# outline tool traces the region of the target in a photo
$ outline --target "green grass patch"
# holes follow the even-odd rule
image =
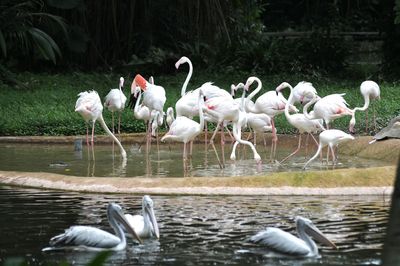
[[[86,126],[80,115],[74,112],[74,108],[78,92],[95,89],[103,100],[110,89],[118,86],[119,74],[78,73],[74,72],[62,74],[42,74],[22,73],[17,75],[18,80],[30,89],[19,88],[0,83],[2,94],[0,98],[0,135],[5,136],[47,135],[52,136],[86,134]],[[349,80],[315,77],[307,77],[301,76],[295,77],[287,75],[273,76],[258,75],[263,82],[262,92],[275,89],[282,81],[286,81],[295,86],[299,81],[304,80],[310,81],[317,89],[320,96],[324,96],[333,93],[346,93],[345,97],[351,108],[363,105],[364,101],[359,91],[359,86],[363,80]],[[379,128],[384,127],[391,118],[400,114],[399,95],[400,84],[396,82],[384,82],[379,82],[381,89],[381,101],[371,103],[376,109]],[[189,90],[197,88],[206,81],[212,81],[221,88],[229,89],[231,83],[245,82],[248,76],[253,75],[248,73],[222,74],[205,72],[201,73],[195,73],[188,86]],[[182,84],[186,77],[186,67],[174,74],[166,76],[155,77],[156,84],[160,84],[166,89],[167,99],[165,110],[170,106],[174,106],[179,97]],[[145,128],[142,121],[135,121],[132,110],[126,109],[122,115],[121,131],[125,133],[143,132]],[[295,129],[287,123],[285,117],[282,115],[276,118],[276,125],[279,133],[294,133]],[[347,131],[350,117],[334,120],[334,127]],[[360,132],[364,132],[365,122],[363,113],[357,113],[357,122],[356,129]],[[129,77],[125,75],[125,92],[128,97],[133,73]],[[111,126],[111,113],[104,109],[103,114],[107,124]],[[102,135],[103,131],[97,123],[96,132]],[[284,94],[288,96],[288,91]]]

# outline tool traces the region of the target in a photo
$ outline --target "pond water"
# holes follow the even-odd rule
[[[160,177],[205,176],[236,176],[266,174],[279,171],[300,171],[304,164],[316,152],[316,147],[311,145],[307,157],[302,153],[291,158],[281,165],[269,163],[269,150],[258,144],[257,149],[263,160],[262,166],[257,167],[251,151],[248,147],[239,146],[237,150],[237,161],[230,161],[231,143],[227,143],[222,154],[220,145],[216,145],[220,160],[224,162],[225,168],[221,169],[214,151],[210,145],[207,152],[204,144],[195,144],[193,148],[193,158],[187,163],[188,167],[184,168],[182,156],[183,144],[160,145],[159,153],[154,143],[149,153],[135,145],[125,145],[128,155],[127,162],[122,162],[117,145],[95,145],[94,150],[88,149],[85,145],[82,151],[75,153],[73,145],[23,144],[16,144],[0,144],[0,170],[9,171],[45,172],[79,176],[93,176],[102,177],[106,176],[125,177]],[[340,156],[338,166],[322,164],[318,158],[310,164],[308,169],[317,170],[354,167],[359,168],[388,165],[387,162],[362,158],[354,156]],[[278,145],[277,158],[281,160],[293,151],[291,150],[281,149]]]
[[[217,264],[242,265],[379,265],[388,216],[390,198],[381,196],[284,196],[153,196],[155,211],[160,229],[160,240],[147,240],[143,245],[133,244],[129,239],[127,250],[112,253],[107,261],[107,265],[213,265]],[[106,218],[106,207],[109,202],[118,202],[127,213],[135,214],[140,210],[141,196],[130,195],[90,194],[15,188],[4,186],[0,188],[0,264],[13,257],[20,257],[32,265],[57,265],[65,261],[72,265],[85,265],[95,256],[95,252],[58,251],[42,252],[41,249],[47,246],[50,238],[62,232],[71,225],[88,225],[111,231]],[[303,259],[273,258],[265,256],[265,249],[247,241],[249,237],[268,226],[274,226],[295,234],[293,217],[300,215],[311,219],[318,228],[340,248],[336,250],[320,245],[320,258]]]

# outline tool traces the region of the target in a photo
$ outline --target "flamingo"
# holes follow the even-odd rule
[[[156,85],[151,83],[147,81],[139,74],[137,74],[134,79],[131,85],[131,94],[133,94],[136,89],[137,85],[140,87],[143,92],[143,105],[149,108],[150,116],[154,109],[162,114],[164,114],[163,110],[166,99],[165,89],[161,86]],[[151,140],[150,131],[150,124],[149,126],[149,131],[147,135],[148,144]]]
[[[119,88],[117,89],[111,89],[110,91],[105,98],[104,106],[110,111],[112,112],[112,124],[113,134],[114,132],[114,112],[119,112],[118,129],[118,134],[120,134],[120,129],[121,113],[124,109],[127,98],[124,94],[122,90],[124,82],[124,78],[120,76]]]
[[[283,255],[287,255],[299,257],[315,257],[319,254],[317,246],[310,236],[322,243],[335,249],[337,249],[336,245],[327,238],[309,219],[299,216],[298,215],[295,219],[297,233],[300,238],[293,236],[293,235],[278,228],[272,227],[268,227],[264,230],[251,237],[250,241],[265,245],[274,251]]]
[[[188,157],[186,150],[186,144],[189,142],[194,140],[202,131],[204,127],[204,119],[203,110],[200,106],[204,105],[203,93],[200,89],[198,96],[198,104],[197,102],[199,113],[200,123],[197,122],[184,116],[178,116],[172,123],[170,127],[168,132],[162,137],[161,141],[169,140],[173,140],[185,143],[184,144],[183,159],[185,163]]]
[[[267,114],[271,119],[272,133],[271,161],[275,156],[276,150],[278,138],[277,139],[276,129],[274,121],[275,116],[284,112],[285,106],[287,101],[280,92],[272,91],[268,91],[257,98],[253,107],[251,104],[247,105],[247,111],[254,113],[262,113]],[[246,82],[245,87],[248,88],[254,83],[254,80],[258,84],[256,88],[247,98],[247,100],[251,100],[262,88],[262,83],[260,79],[256,77],[249,77]],[[290,111],[298,112],[297,108],[290,103]]]
[[[200,87],[192,91],[186,92],[187,87],[193,73],[193,66],[191,61],[188,57],[184,56],[177,61],[175,65],[177,70],[181,64],[188,63],[189,67],[189,71],[187,76],[183,84],[181,91],[181,98],[177,101],[175,106],[176,112],[176,116],[185,116],[189,118],[193,118],[199,114],[197,108],[198,107],[197,102],[198,95],[200,88],[203,92],[204,96],[208,99],[215,97],[224,96],[229,96],[230,94],[226,91],[212,84],[212,82],[206,82]]]
[[[372,99],[380,99],[380,90],[379,86],[376,82],[369,80],[365,80],[367,81],[362,82],[360,86],[360,91],[364,98],[364,106],[362,107],[356,107],[353,109],[353,113],[352,117],[350,121],[349,130],[352,133],[354,133],[354,127],[356,122],[355,117],[356,110],[357,111],[367,111],[365,121],[366,119],[366,132],[368,129],[368,112],[367,110],[369,106],[371,98]],[[375,109],[374,107],[373,113],[373,117],[375,130],[376,130],[376,120]]]
[[[121,207],[118,204],[110,203],[107,208],[107,214],[108,220],[116,235],[114,235],[106,231],[90,226],[72,226],[65,230],[65,232],[50,239],[50,247],[44,249],[41,251],[62,250],[66,249],[71,250],[82,250],[97,251],[108,250],[119,251],[126,248],[126,239],[123,228],[135,239],[142,243],[141,239],[126,219]]]
[[[159,230],[157,221],[154,212],[154,205],[153,201],[150,196],[146,195],[142,197],[142,211],[141,215],[136,215],[132,216],[131,214],[125,214],[126,219],[130,225],[135,231],[140,238],[148,238],[155,237],[159,240]]]
[[[168,126],[168,128],[170,127],[174,120],[175,120],[173,107],[169,107],[167,108],[166,117],[166,122]]]
[[[223,129],[222,125],[224,121],[231,121],[233,125],[233,129],[232,131],[234,138],[238,143],[242,144],[247,145],[252,149],[254,158],[257,164],[261,164],[261,157],[257,152],[254,146],[251,142],[247,141],[241,139],[241,127],[244,123],[245,116],[243,115],[244,111],[240,111],[240,105],[233,100],[231,96],[227,97],[222,96],[218,97],[215,97],[207,100],[205,103],[204,111],[208,114],[213,117],[218,121],[217,126],[210,140],[213,144],[213,140],[218,130],[219,125]],[[234,154],[234,149],[231,154],[231,159],[236,159],[232,154]],[[220,142],[223,144],[223,141]]]
[[[315,155],[307,161],[308,162],[304,165],[303,170],[305,170],[308,164],[312,161],[321,153],[322,149],[326,146],[328,146],[328,151],[327,156],[330,156],[329,155],[329,149],[331,150],[333,163],[337,160],[336,159],[333,149],[337,146],[342,142],[349,140],[354,140],[354,137],[340,130],[334,129],[329,129],[331,130],[326,130],[320,133],[319,136],[319,142],[318,149]],[[327,164],[328,162],[328,157],[327,158]]]
[[[311,133],[316,132],[319,130],[325,130],[325,128],[321,125],[321,121],[317,119],[313,120],[306,118],[304,114],[289,114],[289,104],[293,102],[294,95],[292,86],[286,82],[281,83],[276,89],[277,93],[278,92],[285,88],[290,88],[290,94],[287,102],[286,103],[284,112],[287,120],[290,124],[298,129],[299,133],[299,140],[297,149],[281,161],[281,163],[297,153],[300,149],[301,145],[301,138],[303,133],[307,133],[311,135],[313,139],[317,142],[314,137]]]
[[[311,104],[306,104],[303,108],[303,112],[305,116],[309,119],[323,119],[325,123],[326,128],[329,129],[329,124],[332,120],[348,115],[352,116],[354,112],[346,106],[349,106],[343,97],[346,94],[334,94],[328,95],[320,99],[316,94],[308,94],[313,96],[312,104],[316,101],[313,110],[313,114],[312,112],[308,113],[308,108]]]
[[[78,94],[79,98],[77,100],[75,107],[75,112],[80,113],[86,122],[92,121],[92,130],[91,143],[93,147],[94,141],[94,135],[95,123],[97,119],[105,131],[117,144],[119,146],[122,157],[126,160],[126,152],[123,147],[119,141],[109,129],[105,123],[104,119],[102,114],[103,108],[99,95],[96,91],[88,91],[90,92],[85,91]],[[88,142],[88,128],[87,130],[87,144]]]
[[[292,104],[294,104],[298,102],[303,105],[309,102],[313,99],[313,95],[317,94],[316,90],[310,82],[300,81],[293,89],[293,100]]]

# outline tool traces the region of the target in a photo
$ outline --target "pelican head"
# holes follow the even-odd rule
[[[141,239],[137,234],[134,229],[129,223],[125,217],[125,216],[122,210],[121,206],[115,203],[109,203],[107,210],[107,215],[109,218],[110,223],[113,227],[117,227],[120,228],[120,226],[118,226],[118,224],[123,226],[126,230],[133,238],[138,240],[139,243],[143,243]]]
[[[159,230],[157,221],[155,216],[153,207],[154,205],[152,200],[149,195],[145,195],[142,200],[142,205],[143,217],[147,216],[149,219],[150,223],[151,223],[154,235],[159,239]]]
[[[295,219],[297,231],[300,237],[304,231],[306,234],[311,236],[316,240],[321,243],[333,248],[337,249],[337,246],[332,242],[314,225],[312,221],[306,218],[299,216],[298,215]]]

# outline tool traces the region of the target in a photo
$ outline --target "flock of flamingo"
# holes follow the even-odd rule
[[[192,154],[192,144],[194,139],[205,130],[205,142],[211,144],[218,158],[217,152],[214,145],[214,139],[219,130],[221,131],[221,146],[225,143],[224,131],[226,127],[234,142],[230,158],[236,160],[236,148],[239,143],[250,147],[253,153],[253,157],[257,164],[261,164],[261,158],[256,149],[256,134],[262,134],[265,143],[265,132],[272,132],[272,138],[270,160],[275,161],[278,138],[274,120],[277,115],[284,114],[288,122],[299,131],[298,146],[294,151],[280,162],[284,162],[300,150],[303,133],[311,137],[318,147],[316,154],[304,164],[303,169],[320,154],[323,148],[328,146],[327,157],[327,164],[331,152],[333,165],[338,160],[334,150],[341,142],[354,139],[353,136],[337,129],[331,129],[330,124],[333,120],[346,116],[351,116],[349,127],[350,133],[354,133],[354,127],[356,122],[355,115],[357,111],[367,111],[371,99],[380,99],[380,88],[376,82],[368,80],[361,83],[360,90],[364,98],[364,106],[350,109],[344,98],[344,93],[336,93],[322,97],[318,96],[317,91],[310,82],[301,81],[294,88],[287,82],[281,83],[275,90],[267,91],[253,101],[253,98],[262,90],[262,81],[256,77],[249,77],[246,82],[231,86],[231,93],[216,86],[211,82],[206,82],[195,90],[186,91],[193,72],[193,67],[189,58],[183,56],[174,64],[177,69],[183,64],[187,63],[190,68],[181,90],[181,97],[176,103],[175,108],[176,118],[172,107],[167,108],[166,119],[168,130],[160,141],[176,141],[184,143],[183,154],[184,163]],[[131,85],[131,95],[128,105],[133,109],[134,117],[144,121],[146,125],[147,144],[151,143],[152,136],[157,135],[157,128],[164,123],[166,95],[165,89],[161,86],[155,84],[152,77],[148,80],[137,74]],[[112,89],[105,98],[104,106],[112,113],[112,124],[113,132],[111,132],[105,123],[102,115],[103,107],[100,97],[96,91],[89,91],[81,92],[75,106],[75,111],[80,113],[86,122],[92,121],[92,130],[91,141],[89,144],[88,131],[87,127],[86,140],[87,144],[93,146],[94,130],[94,124],[98,120],[106,133],[110,135],[120,148],[122,158],[126,159],[127,154],[120,142],[114,135],[114,112],[119,112],[118,133],[120,133],[120,114],[124,109],[127,99],[122,90],[124,83],[124,78],[120,77],[119,89]],[[245,126],[249,128],[253,135],[254,143],[242,138],[242,130]],[[210,139],[207,141],[208,123],[216,123],[215,129]],[[287,100],[281,92],[288,88],[291,92]],[[303,113],[300,113],[295,104],[303,105]],[[241,97],[234,98],[237,90],[242,90]],[[247,95],[254,83],[257,87]],[[319,133],[319,142],[312,134]],[[199,116],[199,122],[192,120],[194,116]],[[232,131],[228,129],[227,125],[231,125]],[[308,109],[314,104],[313,111]]]

